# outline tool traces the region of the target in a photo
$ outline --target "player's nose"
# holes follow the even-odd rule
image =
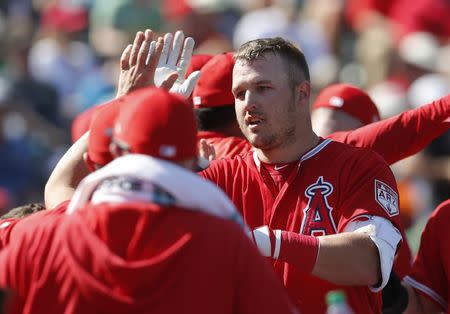
[[[258,101],[256,95],[256,94],[249,90],[247,90],[245,94],[244,101],[244,110],[247,111],[253,111],[258,108]]]

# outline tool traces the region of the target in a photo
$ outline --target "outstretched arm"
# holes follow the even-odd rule
[[[386,160],[388,164],[392,164],[416,153],[423,149],[433,140],[442,134],[450,128],[450,95],[447,96],[419,108],[407,111],[393,117],[373,123],[355,130],[331,133],[328,137],[334,140],[355,146],[369,148],[377,152]]]
[[[45,207],[48,209],[53,209],[62,202],[70,199],[79,183],[89,172],[83,161],[83,154],[86,152],[88,143],[89,131],[72,145],[59,161],[55,168],[52,172],[45,186],[44,196],[45,202]]]

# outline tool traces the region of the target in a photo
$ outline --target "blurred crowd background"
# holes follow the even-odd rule
[[[180,0],[1,0],[0,5],[0,209],[4,211],[21,204],[42,201],[45,182],[56,163],[70,145],[70,126],[75,116],[90,107],[113,98],[118,74],[118,60],[123,49],[134,37],[136,31],[150,28],[159,34],[180,29],[196,40],[196,53],[215,54],[235,49],[248,40],[261,37],[283,36],[302,47],[310,65],[314,93],[331,83],[346,82],[354,84],[366,90],[376,103],[383,118],[420,106],[450,93],[450,0]],[[393,166],[401,195],[401,209],[405,224],[410,230],[411,248],[416,249],[420,226],[437,203],[450,197],[450,135],[448,131],[420,154]]]

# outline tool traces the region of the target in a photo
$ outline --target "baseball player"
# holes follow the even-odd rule
[[[246,222],[253,230],[254,240],[263,255],[273,259],[273,266],[302,313],[325,313],[325,295],[329,290],[341,289],[346,292],[350,305],[356,313],[379,313],[381,309],[380,291],[388,280],[397,246],[401,240],[398,224],[398,197],[395,180],[388,166],[382,158],[370,151],[352,147],[326,139],[320,138],[312,132],[309,108],[310,87],[308,66],[302,52],[281,38],[253,40],[243,45],[235,55],[236,61],[233,71],[232,91],[235,98],[236,116],[242,132],[255,150],[243,156],[215,161],[202,175],[215,183],[226,192],[243,215]]]
[[[354,146],[371,148],[381,154],[386,161],[391,164],[410,156],[420,151],[434,139],[449,129],[450,125],[450,95],[413,110],[407,111],[395,116],[381,121],[376,105],[369,96],[362,90],[349,84],[335,84],[327,87],[320,92],[312,106],[312,121],[315,132],[321,136],[329,137],[334,140],[347,143]]]
[[[267,262],[262,258],[246,233],[241,217],[225,194],[212,184],[200,178],[192,172],[197,157],[196,124],[190,105],[183,99],[158,88],[132,92],[127,98],[127,106],[123,106],[114,129],[114,142],[120,157],[85,178],[76,190],[65,214],[42,222],[23,220],[28,230],[12,238],[9,244],[0,253],[0,287],[10,288],[13,294],[10,313],[158,313],[296,313],[286,293]]]
[[[449,309],[449,287],[450,261],[449,257],[450,249],[450,245],[448,240],[450,236],[450,230],[447,225],[450,220],[450,199],[439,205],[430,217],[423,231],[419,249],[414,261],[411,273],[403,280],[409,287],[409,307],[405,313],[448,313]]]

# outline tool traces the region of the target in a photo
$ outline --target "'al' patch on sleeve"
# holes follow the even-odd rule
[[[389,186],[381,181],[375,179],[375,198],[377,202],[387,213],[391,217],[399,214],[399,210],[398,195],[395,190],[394,190]]]

